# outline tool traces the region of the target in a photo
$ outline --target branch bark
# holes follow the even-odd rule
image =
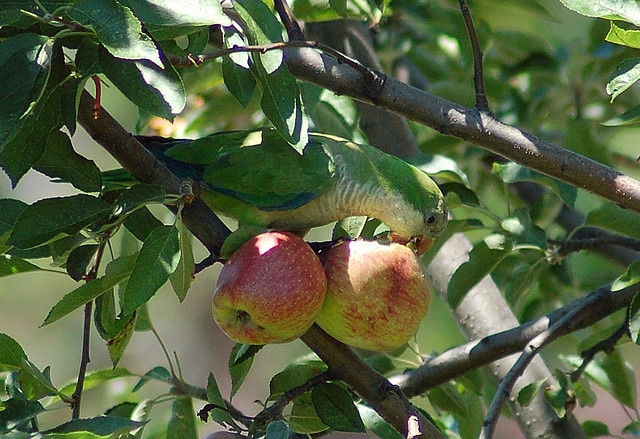
[[[514,127],[504,124],[490,115],[475,109],[469,109],[403,83],[386,76],[383,86],[376,90],[372,90],[360,73],[356,72],[348,66],[339,64],[335,59],[308,48],[293,48],[285,50],[286,62],[291,72],[299,79],[310,82],[335,92],[382,108],[434,129],[443,134],[459,138],[525,166],[593,193],[622,207],[640,214],[640,182],[618,171]]]

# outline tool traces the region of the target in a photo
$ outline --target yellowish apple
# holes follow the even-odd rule
[[[329,334],[347,345],[374,351],[387,351],[400,347],[414,335],[428,311],[432,293],[430,281],[426,276],[423,263],[410,248],[399,243],[356,240],[339,243],[330,250],[324,265],[328,283],[324,306],[315,321]]]

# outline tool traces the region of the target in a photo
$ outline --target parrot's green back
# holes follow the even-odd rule
[[[139,136],[139,140],[180,178],[189,178],[203,185],[205,190],[201,196],[214,211],[239,220],[241,224],[296,231],[301,231],[351,216],[364,215],[378,218],[398,234],[408,238],[419,235],[435,237],[446,224],[446,212],[442,195],[436,184],[422,171],[393,156],[386,154],[371,146],[361,145],[327,135],[312,134],[301,155],[272,129],[252,132],[217,133],[197,140],[179,140]]]

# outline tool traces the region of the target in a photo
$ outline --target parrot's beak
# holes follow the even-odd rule
[[[417,255],[420,256],[426,253],[430,248],[433,243],[434,239],[430,237],[426,237],[422,235],[417,235],[419,236],[414,237],[415,241]]]

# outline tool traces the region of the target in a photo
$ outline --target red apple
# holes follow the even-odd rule
[[[411,249],[404,245],[392,242],[383,242],[357,240],[340,243],[333,247],[327,257],[325,267],[328,283],[324,306],[315,321],[330,335],[348,345],[374,351],[388,351],[399,347],[408,341],[415,333],[428,310],[431,298],[431,285],[424,272],[424,266],[421,261]]]
[[[309,329],[322,306],[326,290],[326,277],[321,263],[308,244],[296,235],[286,232],[267,232],[254,237],[237,250],[221,270],[213,296],[213,314],[215,322],[233,340],[240,343],[253,344],[284,343],[299,337]]]

